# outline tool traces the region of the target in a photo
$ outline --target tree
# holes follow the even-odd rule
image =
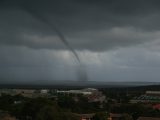
[[[25,103],[23,108],[22,109],[22,116],[24,117],[28,116],[33,118],[31,119],[35,119],[33,120],[37,119],[41,120],[40,117],[41,116],[43,118],[47,117],[45,116],[47,115],[51,115],[49,116],[52,117],[51,114],[55,114],[54,115],[54,118],[57,114],[58,113],[60,112],[60,109],[56,103],[52,101],[45,98],[35,98],[37,99],[32,99],[29,101],[28,101]],[[45,120],[47,120],[47,119],[43,119]],[[51,120],[53,119],[49,119]]]
[[[35,120],[62,120],[62,116],[61,112],[60,112],[55,108],[52,106],[44,106],[37,114]]]
[[[128,114],[123,114],[123,115],[122,119],[125,120],[133,120],[132,116]]]
[[[93,120],[107,120],[108,118],[108,114],[105,112],[99,112],[95,114],[93,118]]]

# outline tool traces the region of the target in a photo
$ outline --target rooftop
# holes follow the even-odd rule
[[[160,118],[147,117],[140,117],[136,120],[160,120]]]

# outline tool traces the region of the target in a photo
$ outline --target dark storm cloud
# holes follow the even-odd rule
[[[128,46],[139,44],[152,41],[159,38],[159,32],[160,26],[158,21],[160,21],[160,2],[157,0],[120,0],[122,1],[114,0],[98,0],[100,1],[92,0],[39,0],[5,0],[0,2],[0,18],[1,16],[0,25],[0,44],[8,44],[12,45],[25,46],[33,48],[60,49],[64,49],[61,42],[57,35],[56,30],[53,29],[51,25],[55,24],[61,31],[66,37],[68,42],[76,49],[81,50],[85,49],[97,51],[101,50],[105,50],[119,47]]]
[[[149,81],[153,79],[153,81],[159,81],[160,76],[159,72],[160,64],[160,18],[160,0],[0,0],[0,79],[0,83],[5,83],[18,82],[22,83],[34,81],[39,83],[43,83],[47,81],[53,83],[51,80],[78,80],[78,78],[85,79],[83,76],[87,76],[88,80],[115,81]],[[67,42],[78,54],[82,63],[85,67],[81,68],[78,69],[77,61],[68,50],[62,37],[64,37]],[[81,73],[77,75],[76,71],[82,71]],[[61,34],[57,33],[56,27]],[[83,73],[84,68],[87,71]],[[44,79],[44,81],[39,81],[40,79]]]

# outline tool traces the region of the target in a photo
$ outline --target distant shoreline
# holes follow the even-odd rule
[[[120,88],[135,87],[156,86],[160,86],[160,82],[105,82],[89,81],[84,82],[78,81],[55,81],[55,83],[54,84],[44,83],[40,84],[36,83],[30,84],[32,83],[25,83],[21,84],[23,83],[15,84],[0,84],[0,89],[7,88],[5,89],[10,88],[19,88],[24,89],[22,88],[29,89],[33,89],[31,88],[38,89],[50,89],[54,88],[52,89],[65,88],[84,88],[88,87],[99,88]]]

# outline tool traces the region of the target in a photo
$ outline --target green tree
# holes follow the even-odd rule
[[[61,112],[58,111],[55,107],[51,106],[44,106],[37,114],[35,120],[62,120],[62,116]]]
[[[93,118],[93,120],[107,120],[108,118],[108,114],[105,112],[99,112],[95,114]]]
[[[133,120],[132,116],[128,114],[123,114],[122,120]]]
[[[54,118],[56,116],[59,111],[60,113],[60,109],[56,103],[52,101],[45,98],[35,98],[37,99],[32,99],[26,102],[23,107],[22,110],[22,116],[26,117],[27,116],[32,117],[32,119],[40,119],[40,117],[37,117],[41,115],[43,119],[45,116],[46,115],[50,115],[51,113],[54,114]],[[51,115],[50,117],[52,117]]]

